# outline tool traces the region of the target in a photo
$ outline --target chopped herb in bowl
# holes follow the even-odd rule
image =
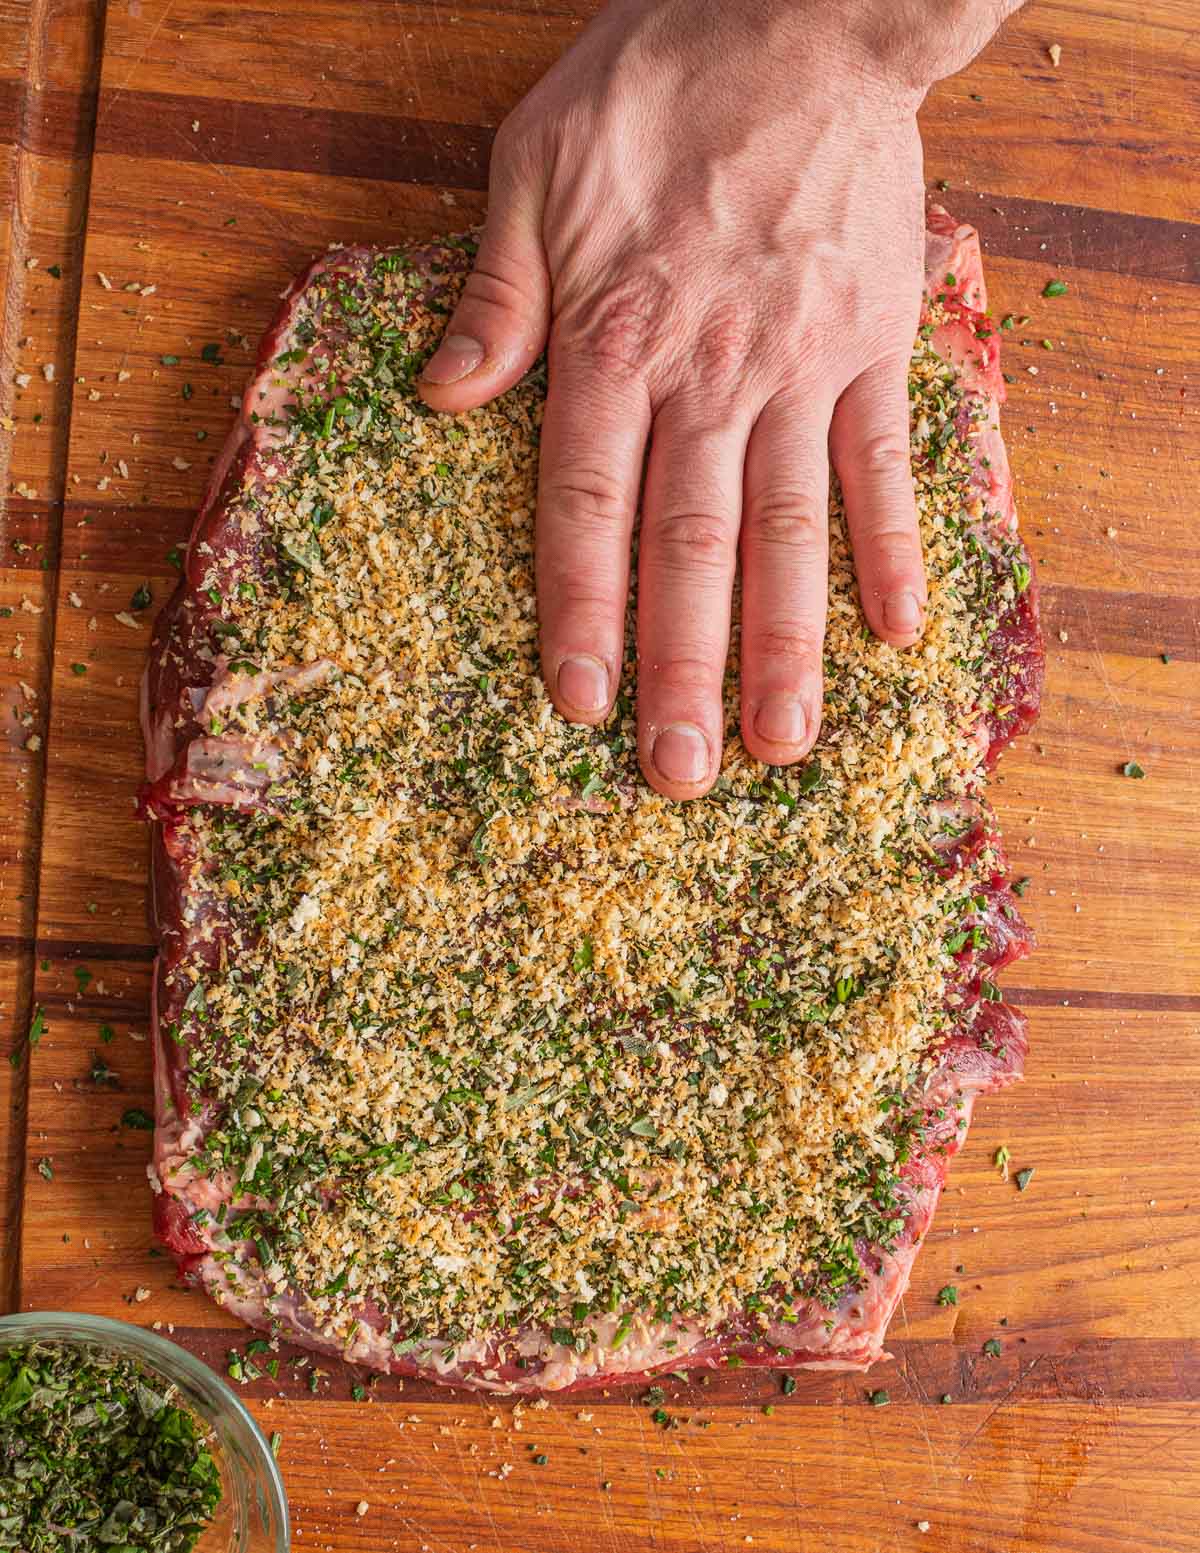
[[[215,1513],[222,1496],[221,1477],[206,1427],[182,1402],[177,1388],[133,1359],[92,1346],[37,1340],[0,1350],[0,1549],[31,1553],[85,1553],[94,1548],[113,1553],[190,1553]]]
[[[252,1415],[208,1364],[181,1346],[139,1326],[78,1311],[33,1311],[0,1316],[0,1553],[287,1553],[291,1546],[286,1494],[273,1449]]]

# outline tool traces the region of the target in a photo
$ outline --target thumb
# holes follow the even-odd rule
[[[489,210],[474,266],[437,350],[427,363],[416,385],[423,399],[435,410],[456,412],[480,406],[514,385],[531,367],[546,344],[550,318],[551,283],[541,237],[542,190],[531,178],[519,178],[496,142],[489,183]]]

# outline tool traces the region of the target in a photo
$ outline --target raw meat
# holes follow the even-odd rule
[[[990,811],[981,795],[948,800],[936,842],[937,866],[948,878],[988,857],[990,875],[974,889],[946,985],[947,1029],[902,1103],[913,1124],[912,1143],[892,1200],[896,1231],[886,1242],[857,1245],[862,1272],[837,1298],[793,1304],[785,1321],[740,1312],[719,1323],[640,1321],[614,1341],[621,1310],[597,1321],[598,1339],[584,1352],[534,1326],[451,1341],[399,1341],[386,1312],[364,1297],[352,1336],[331,1333],[305,1291],[280,1279],[265,1253],[219,1228],[228,1205],[256,1201],[230,1173],[198,1159],[219,1111],[190,1070],[192,1046],[182,1037],[197,1016],[179,967],[205,965],[216,975],[248,940],[236,898],[218,878],[190,820],[209,807],[247,816],[269,814],[296,741],[271,715],[280,698],[319,690],[333,671],[325,659],[265,671],[229,660],[222,634],[222,605],[205,583],[218,556],[248,585],[269,585],[272,559],[244,521],[247,499],[268,491],[284,469],[292,390],[281,387],[279,365],[297,346],[296,325],[312,287],[331,276],[362,283],[377,255],[354,249],[327,253],[293,284],[264,343],[239,419],[219,459],[194,528],[179,587],[157,623],[142,699],[147,768],[143,810],[154,823],[153,898],[158,947],[153,1018],[156,1086],[155,1227],[186,1276],[247,1322],[374,1367],[497,1391],[557,1390],[639,1378],[657,1369],[742,1363],[790,1368],[863,1369],[883,1354],[886,1330],[935,1209],[949,1162],[962,1144],[975,1099],[1020,1077],[1026,1049],[1025,1017],[1000,1000],[990,977],[1031,949],[1032,939],[1019,915]],[[935,207],[928,220],[927,258],[933,351],[955,367],[962,394],[956,430],[975,447],[972,484],[980,509],[971,534],[993,557],[997,576],[1022,573],[1015,591],[998,589],[987,669],[991,695],[962,737],[976,740],[987,764],[1037,716],[1042,668],[1036,581],[1017,535],[1011,476],[996,416],[1004,394],[975,233]],[[463,247],[452,243],[413,250],[403,260],[426,304],[451,295],[469,260]],[[225,732],[225,720],[252,707],[259,725],[255,735]],[[587,793],[567,803],[603,811]]]

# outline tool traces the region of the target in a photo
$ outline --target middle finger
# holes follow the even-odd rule
[[[638,566],[639,752],[645,778],[655,789],[676,800],[698,797],[710,788],[719,771],[723,737],[722,687],[729,641],[731,598],[736,561],[744,458],[751,417],[735,411],[717,418],[712,407],[681,398],[664,403],[655,420],[645,483]]]

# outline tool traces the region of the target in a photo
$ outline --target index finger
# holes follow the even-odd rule
[[[543,673],[552,702],[571,722],[595,724],[605,718],[619,687],[629,586],[629,551],[651,413],[646,388],[628,374],[620,375],[554,330],[549,352],[549,390],[543,419],[536,528],[536,570]]]

